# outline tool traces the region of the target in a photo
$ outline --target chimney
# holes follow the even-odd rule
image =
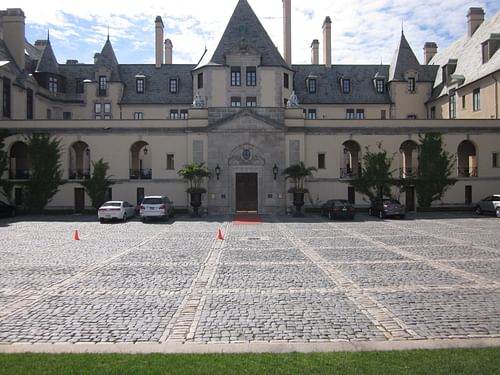
[[[283,0],[283,16],[284,38],[284,58],[288,65],[291,65],[292,61],[291,44],[291,0]]]
[[[314,39],[312,42],[311,47],[311,64],[316,65],[320,64],[319,63],[319,41],[318,39]]]
[[[325,19],[323,26],[323,59],[324,63],[327,68],[331,68],[332,61],[331,50],[331,26],[332,22],[329,16],[328,18],[328,15]]]
[[[435,42],[426,42],[424,46],[424,61],[425,65],[428,65],[430,61],[437,53],[438,46],[437,45]]]
[[[160,16],[157,16],[155,20],[155,44],[156,64],[156,68],[160,68],[163,62],[163,51],[164,29],[164,25]]]
[[[467,14],[467,24],[468,32],[467,34],[469,38],[473,35],[480,25],[483,23],[485,14],[483,9],[481,8],[477,8],[471,7],[473,8],[470,8]]]
[[[173,60],[173,45],[170,39],[166,39],[164,43],[165,45],[165,64],[172,64]]]
[[[22,71],[25,69],[25,15],[21,8],[10,8],[3,12],[3,34],[4,42],[18,68]]]

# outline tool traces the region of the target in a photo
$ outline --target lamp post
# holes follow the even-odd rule
[[[275,163],[272,170],[274,176],[274,180],[278,179],[277,178],[277,177],[279,170],[278,166]]]
[[[219,180],[220,175],[221,171],[221,169],[218,163],[215,168],[215,172],[217,180]]]

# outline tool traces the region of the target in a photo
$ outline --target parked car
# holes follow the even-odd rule
[[[321,212],[322,216],[326,216],[329,220],[338,219],[354,219],[355,213],[355,209],[353,205],[348,201],[344,199],[331,199],[321,206]]]
[[[140,216],[142,221],[145,222],[150,218],[163,219],[168,220],[169,218],[174,216],[174,206],[172,201],[166,196],[145,196],[140,206]]]
[[[13,217],[16,215],[16,211],[15,207],[6,203],[2,201],[0,201],[0,217]]]
[[[382,199],[378,199],[373,202],[372,203],[369,209],[369,215],[377,216],[382,219],[386,217],[398,217],[404,219],[406,211],[404,206],[397,200],[389,198],[384,198]]]
[[[135,206],[126,201],[106,201],[98,210],[98,217],[100,222],[104,223],[105,221],[118,220],[125,222],[130,218],[135,217]]]
[[[484,213],[495,213],[497,217],[500,217],[500,194],[494,194],[488,196],[481,200],[476,204],[476,213],[480,215]]]

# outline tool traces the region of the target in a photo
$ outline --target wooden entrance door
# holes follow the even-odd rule
[[[258,211],[258,200],[257,173],[236,173],[236,211]]]
[[[85,190],[82,188],[75,188],[74,191],[74,209],[76,213],[80,213],[84,211],[85,205]]]
[[[406,210],[409,211],[415,211],[415,187],[413,186],[411,186],[407,188],[406,193]]]

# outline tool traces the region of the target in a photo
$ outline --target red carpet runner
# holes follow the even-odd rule
[[[259,217],[261,216],[256,213],[247,213],[238,212],[235,216],[233,222],[235,224],[261,224],[262,222],[261,218]]]

